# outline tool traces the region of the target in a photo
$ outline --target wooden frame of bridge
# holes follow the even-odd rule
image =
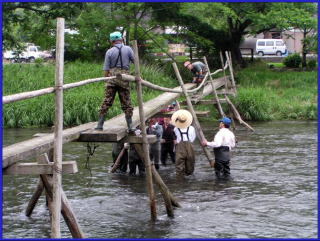
[[[46,94],[55,93],[56,100],[55,123],[55,133],[41,134],[34,138],[7,146],[3,148],[2,166],[3,174],[7,175],[14,174],[32,174],[40,176],[38,184],[26,210],[26,215],[30,216],[39,198],[45,189],[49,210],[51,217],[51,238],[61,238],[60,227],[60,215],[62,215],[70,230],[72,237],[77,238],[85,238],[74,213],[62,188],[62,174],[72,174],[78,171],[76,161],[70,161],[66,162],[62,161],[62,145],[71,141],[84,142],[119,142],[125,138],[125,141],[133,144],[141,158],[144,160],[147,171],[147,181],[150,203],[151,219],[156,221],[156,210],[153,186],[154,180],[163,196],[168,216],[174,217],[173,207],[180,207],[179,203],[169,190],[149,159],[148,150],[148,145],[156,140],[154,136],[148,136],[144,133],[140,136],[127,136],[126,131],[126,123],[123,113],[104,122],[104,131],[93,130],[97,122],[89,123],[63,130],[63,107],[62,102],[63,90],[101,81],[106,81],[115,77],[106,77],[86,80],[70,84],[63,85],[64,27],[64,19],[57,18],[57,41],[56,82],[55,87],[21,93],[3,97],[4,104],[35,97]],[[226,52],[226,65],[221,54],[222,68],[211,74],[205,57],[204,61],[208,69],[208,73],[201,85],[197,87],[192,83],[184,84],[179,73],[176,63],[172,64],[179,82],[180,86],[172,89],[155,85],[145,80],[141,79],[137,45],[134,41],[136,76],[126,75],[118,76],[127,81],[135,82],[137,87],[139,106],[134,108],[133,115],[133,126],[144,125],[145,119],[161,114],[160,110],[182,95],[185,96],[189,111],[192,113],[198,137],[202,140],[204,138],[198,118],[200,114],[194,111],[193,104],[214,104],[221,116],[225,116],[220,103],[227,103],[235,117],[240,123],[253,130],[250,126],[241,119],[240,115],[230,100],[227,95],[236,93],[236,86],[234,80],[230,54]],[[166,92],[153,99],[143,103],[142,96],[142,86]],[[208,149],[203,149],[212,168],[214,160]],[[203,87],[202,95],[192,99],[188,95],[197,91]],[[213,79],[212,75],[223,71],[224,77]],[[37,162],[27,163],[20,163],[20,161],[36,158]],[[213,94],[212,100],[202,100],[205,96]],[[225,75],[225,70],[229,66],[230,77]],[[209,84],[205,83],[207,78],[211,79]],[[216,90],[224,86],[222,92]],[[225,98],[219,98],[218,94],[222,94]]]

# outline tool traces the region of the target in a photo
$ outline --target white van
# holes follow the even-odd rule
[[[262,56],[266,54],[270,54],[274,55],[281,56],[287,53],[287,48],[283,40],[281,39],[258,39],[256,43],[256,53],[260,56]]]

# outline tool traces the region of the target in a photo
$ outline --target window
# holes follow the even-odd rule
[[[259,43],[258,41],[258,46],[265,46],[265,42],[264,41],[260,41]]]
[[[274,46],[274,42],[272,41],[267,41],[266,44],[266,46]]]
[[[30,51],[35,52],[36,52],[36,48],[35,47],[31,47],[30,50]]]
[[[284,43],[281,41],[276,41],[276,46],[284,46]]]

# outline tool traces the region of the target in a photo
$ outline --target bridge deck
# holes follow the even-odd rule
[[[104,131],[95,131],[96,122],[91,122],[75,127],[63,130],[63,143],[74,141],[107,142],[117,142],[126,136],[126,131],[127,127],[123,113],[111,119],[104,122]],[[30,159],[46,152],[53,148],[54,138],[54,134],[49,134],[44,136],[34,138],[5,147],[3,149],[2,167],[3,169],[16,163],[22,160]],[[151,100],[144,103],[145,118],[149,118],[156,114],[159,110],[163,108],[179,97],[181,93],[170,93],[166,92]],[[139,118],[138,107],[135,107],[133,113],[133,126],[139,126]],[[215,89],[221,87],[224,83],[222,78],[220,78],[215,80]],[[212,92],[211,84],[208,84],[203,91],[207,94]],[[195,84],[185,84],[187,89],[192,89]],[[182,87],[176,87],[177,91]]]

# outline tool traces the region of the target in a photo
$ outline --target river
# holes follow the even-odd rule
[[[175,218],[167,218],[161,195],[156,186],[158,220],[153,223],[150,219],[145,179],[126,175],[107,173],[112,162],[111,153],[111,144],[100,143],[89,162],[91,171],[85,167],[87,155],[86,143],[67,143],[63,149],[63,161],[78,161],[79,174],[63,175],[63,187],[81,226],[87,238],[317,238],[317,195],[318,191],[317,140],[317,122],[295,121],[273,121],[271,122],[251,123],[255,130],[255,134],[241,128],[235,132],[238,142],[237,148],[233,151],[230,180],[216,180],[214,174],[201,150],[199,143],[196,143],[196,164],[195,173],[183,181],[176,181],[174,165],[170,161],[166,167],[160,166],[160,174],[172,193],[179,201],[183,208],[175,209]],[[44,197],[41,198],[30,218],[24,216],[25,209],[38,181],[37,176],[3,176],[3,224],[3,238],[50,238],[50,223]],[[48,129],[3,129],[3,145],[7,145],[30,138],[35,133],[48,131]],[[202,123],[203,129],[208,140],[213,139],[216,123]],[[61,230],[63,238],[72,238],[63,220]]]

